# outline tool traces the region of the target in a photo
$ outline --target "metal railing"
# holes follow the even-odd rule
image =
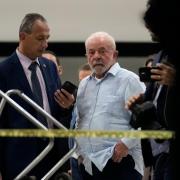
[[[37,127],[46,131],[50,130],[40,122],[33,116],[17,103],[9,96],[14,95],[16,95],[20,97],[26,102],[32,106],[38,112],[42,114],[47,120],[47,122],[53,123],[53,125],[57,126],[57,127],[65,130],[69,130],[64,126],[48,113],[38,105],[22,92],[20,90],[12,89],[14,90],[10,90],[5,93],[0,90],[0,97],[2,97],[0,104],[0,117],[1,115],[6,103],[8,103],[13,107],[20,113],[24,116]],[[49,142],[48,144],[40,154],[19,174],[18,173],[17,177],[14,179],[17,180],[25,176],[50,152],[54,145],[54,138],[49,138]],[[41,180],[47,180],[64,164],[72,155],[75,151],[77,147],[77,142],[75,141],[73,148],[60,159],[47,173]]]

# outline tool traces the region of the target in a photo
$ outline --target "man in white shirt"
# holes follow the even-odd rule
[[[79,85],[76,102],[77,108],[77,115],[76,124],[78,130],[113,130],[117,131],[122,130],[128,130],[132,129],[130,123],[131,113],[125,109],[125,103],[131,95],[142,93],[145,89],[145,85],[139,81],[139,77],[134,73],[120,67],[120,66],[117,62],[118,50],[117,52],[114,38],[105,32],[96,32],[89,36],[85,42],[87,59],[93,71],[92,75],[89,76],[82,80]],[[141,180],[143,173],[143,162],[140,143],[139,139],[121,138],[123,139],[113,138],[78,138],[79,147],[79,152],[83,160],[81,167],[81,171],[84,179],[89,180],[98,180],[111,179],[112,177],[124,180]]]

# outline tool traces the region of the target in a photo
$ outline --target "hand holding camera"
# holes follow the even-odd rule
[[[162,129],[162,127],[158,121],[157,112],[157,110],[152,101],[145,101],[144,103],[140,104],[136,104],[136,103],[132,106],[131,106],[130,110],[132,111],[132,115],[130,123],[132,127],[136,129],[140,127],[144,130],[150,129],[148,130],[157,130]]]
[[[126,108],[130,110],[131,110],[132,114],[130,123],[132,127],[136,129],[140,127],[144,130],[151,129],[155,130],[160,129],[163,127],[158,123],[157,112],[156,108],[153,103],[152,101],[143,101],[143,94],[141,94],[137,96],[133,96],[127,103]]]
[[[140,81],[145,82],[159,81],[161,78],[160,73],[159,75],[160,68],[158,67],[140,67],[139,69],[139,73]]]
[[[167,63],[158,63],[157,66],[153,67],[140,67],[139,70],[139,76],[141,81],[144,82],[151,82],[155,81],[160,84],[164,85],[168,85],[170,86],[174,84],[174,81],[176,73],[175,69],[171,64]]]

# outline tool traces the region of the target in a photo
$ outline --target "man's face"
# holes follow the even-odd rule
[[[24,32],[20,34],[20,38],[22,45],[23,53],[28,57],[31,59],[34,59],[41,56],[42,54],[48,46],[49,32],[50,31],[48,26],[46,22],[43,22],[39,20],[37,20],[34,24],[32,28],[32,32],[29,34]]]
[[[96,37],[92,39],[91,39],[87,45],[86,49],[87,53],[87,56],[88,62],[90,65],[97,78],[102,78],[105,74],[116,61],[117,57],[117,52],[115,49],[114,51],[111,44],[107,39],[100,37]]]

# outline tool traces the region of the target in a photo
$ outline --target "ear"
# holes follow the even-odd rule
[[[115,50],[113,55],[114,59],[116,59],[117,60],[119,52],[116,50]]]
[[[26,33],[24,32],[20,32],[19,34],[19,38],[20,40],[24,40],[26,37]]]

